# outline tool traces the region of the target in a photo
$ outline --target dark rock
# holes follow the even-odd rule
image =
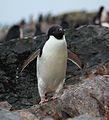
[[[75,29],[77,30],[72,29],[68,29],[66,33],[67,42],[68,44],[68,48],[75,52],[80,58],[82,61],[84,65],[84,72],[86,72],[96,68],[96,67],[100,65],[105,65],[108,69],[109,67],[109,53],[108,55],[109,47],[109,29],[97,26],[89,25],[87,26],[80,26],[82,27]],[[68,68],[69,68],[69,71],[72,71],[71,74],[75,75],[79,74],[80,76],[80,70],[79,72],[76,66],[76,69],[72,67],[71,63]]]
[[[40,40],[38,37],[37,40],[35,40],[29,39],[21,41],[19,40],[13,40],[9,41],[6,43],[2,43],[2,45],[0,47],[0,74],[0,94],[0,100],[2,101],[7,99],[9,103],[13,104],[13,107],[15,103],[16,109],[18,105],[19,106],[26,106],[24,107],[32,105],[35,100],[36,102],[36,98],[40,97],[36,94],[38,94],[37,89],[37,84],[35,70],[35,61],[33,61],[31,65],[30,64],[29,69],[33,69],[32,70],[30,74],[28,74],[29,72],[28,70],[25,74],[25,70],[22,74],[22,76],[20,76],[19,72],[22,64],[32,51],[38,48],[42,42],[43,41],[43,37],[41,38],[40,36]],[[21,102],[25,100],[22,99],[27,99],[27,102]],[[17,106],[16,105],[17,103]]]

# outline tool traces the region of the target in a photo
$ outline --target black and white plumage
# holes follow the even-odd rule
[[[44,46],[39,49],[32,54],[25,62],[22,68],[22,72],[26,66],[34,59],[37,57],[37,70],[38,86],[39,94],[41,98],[41,102],[40,103],[47,101],[47,99],[45,99],[45,94],[49,92],[55,92],[55,95],[52,97],[55,98],[57,93],[58,93],[60,89],[62,89],[64,83],[64,79],[66,75],[67,62],[67,58],[68,59],[72,61],[81,69],[82,64],[78,57],[73,53],[71,51],[67,50],[67,45],[64,33],[64,31],[61,26],[57,25],[54,26],[52,26],[48,31],[48,35],[47,33],[48,39],[45,43]]]
[[[103,6],[101,6],[98,12],[93,21],[95,23],[93,24],[99,25],[104,27],[108,27],[109,29],[109,16],[106,10]]]
[[[23,29],[19,26],[21,25],[14,25],[8,30],[5,40],[8,41],[12,39],[16,39],[17,38],[22,39],[23,37]]]

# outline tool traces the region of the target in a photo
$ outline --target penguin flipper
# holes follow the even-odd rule
[[[36,58],[40,53],[40,49],[38,49],[38,50],[32,53],[24,63],[22,67],[21,72],[26,68],[28,64]]]
[[[82,64],[80,59],[79,58],[76,54],[72,52],[68,49],[67,52],[68,50],[68,60],[69,60],[79,67],[81,70],[83,68],[83,64]]]

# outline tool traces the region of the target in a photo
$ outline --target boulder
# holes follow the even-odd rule
[[[67,89],[61,90],[63,91],[59,93],[59,98],[55,100],[52,100],[46,103],[44,103],[40,105],[35,105],[30,108],[26,109],[23,109],[19,111],[16,112],[20,114],[19,115],[24,117],[25,116],[31,119],[31,117],[39,119],[43,119],[47,117],[48,117],[55,120],[61,119],[64,120],[71,118],[75,120],[79,120],[80,118],[86,120],[91,120],[89,119],[96,120],[108,120],[109,118],[109,104],[108,106],[109,100],[109,75],[105,76],[93,76],[93,77],[88,79],[84,79],[81,83],[74,85],[69,85],[68,84]]]
[[[74,85],[70,85],[64,92],[61,97],[61,110],[65,112],[67,114],[72,117],[74,117],[78,115],[87,114],[91,116],[98,117],[104,117],[109,118],[109,105],[108,107],[109,99],[109,76],[101,76],[97,75],[99,76],[95,76],[88,78],[90,79],[84,79],[81,83]]]
[[[0,120],[22,120],[20,116],[16,113],[13,113],[7,110],[3,109],[0,108]]]

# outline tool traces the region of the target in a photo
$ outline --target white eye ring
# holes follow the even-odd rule
[[[59,31],[62,31],[62,28],[60,28]]]

